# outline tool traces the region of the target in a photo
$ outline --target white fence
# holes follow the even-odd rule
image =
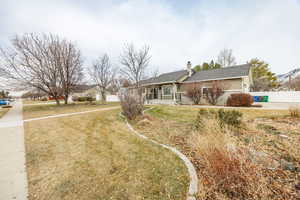
[[[120,101],[117,95],[108,95],[107,97],[107,101],[110,102],[119,102]]]
[[[281,91],[277,92],[251,92],[249,93],[253,96],[268,96],[268,102],[274,102],[289,103],[300,102],[300,91]]]

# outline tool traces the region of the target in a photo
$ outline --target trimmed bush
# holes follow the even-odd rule
[[[240,107],[250,107],[253,103],[254,102],[253,98],[250,94],[244,93],[236,93],[232,94],[228,97],[227,102],[227,106]]]

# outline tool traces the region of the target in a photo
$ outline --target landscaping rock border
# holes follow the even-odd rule
[[[122,113],[120,113],[120,116],[125,119],[126,124],[129,129],[136,135],[139,137],[144,139],[153,143],[169,150],[176,154],[184,163],[188,170],[189,175],[190,179],[190,183],[187,196],[187,200],[196,200],[196,196],[198,192],[198,179],[197,174],[195,168],[190,160],[182,153],[175,148],[167,145],[158,143],[158,142],[147,137],[143,135],[138,132],[130,125],[125,116],[122,115]],[[153,107],[143,111],[143,113],[148,110],[152,109]]]

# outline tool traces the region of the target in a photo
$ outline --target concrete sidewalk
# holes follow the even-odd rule
[[[22,102],[17,100],[14,104],[12,109],[4,116],[0,120],[0,200],[27,200],[27,179],[25,163],[24,133],[23,123],[22,108]]]

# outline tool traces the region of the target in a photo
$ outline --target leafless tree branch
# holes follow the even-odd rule
[[[12,48],[0,49],[1,60],[3,64],[1,70],[5,73],[5,77],[10,80],[17,81],[21,85],[37,89],[54,98],[58,105],[60,96],[64,96],[66,105],[68,102],[68,96],[72,91],[73,87],[81,81],[83,77],[82,68],[82,63],[81,54],[74,44],[64,39],[60,39],[58,36],[50,34],[36,34],[32,33],[21,36],[16,35],[12,41]]]
[[[95,61],[89,70],[89,74],[94,83],[97,85],[100,91],[102,99],[102,101],[106,102],[106,93],[108,90],[110,86],[112,86],[115,80],[116,75],[117,71],[117,68],[112,67],[109,57],[107,54],[102,55],[99,59]]]

